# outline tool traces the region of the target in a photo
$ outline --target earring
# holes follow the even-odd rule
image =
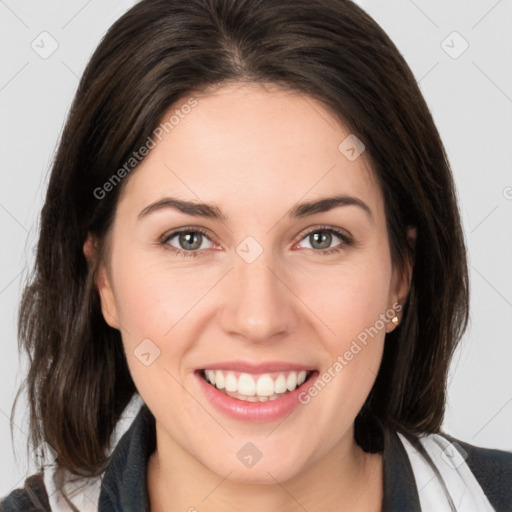
[[[391,320],[391,321],[394,325],[395,327],[399,324],[399,320],[397,316],[395,315]],[[386,330],[386,333],[392,332]]]

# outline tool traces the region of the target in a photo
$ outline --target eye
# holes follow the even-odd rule
[[[208,242],[213,243],[207,235],[206,230],[198,227],[185,227],[160,236],[159,243],[177,255],[185,257],[197,257],[205,254],[204,252],[208,248]],[[306,240],[310,246],[305,248],[321,255],[325,255],[342,251],[348,246],[354,245],[353,239],[346,233],[338,229],[326,226],[320,226],[314,228],[303,234],[299,242],[295,246],[299,245],[302,240]],[[334,248],[330,245],[338,239],[338,243]]]
[[[351,246],[353,243],[353,239],[347,234],[341,230],[325,226],[319,226],[321,227],[316,227],[303,234],[301,240],[306,240],[310,245],[305,249],[310,249],[322,255],[329,254],[342,251],[347,246]],[[335,247],[331,247],[331,243],[336,242],[336,239],[340,240]]]
[[[160,239],[159,243],[176,254],[186,257],[193,257],[201,255],[203,250],[208,249],[207,241],[211,242],[204,229],[196,227],[193,228],[189,227],[173,231],[170,233],[164,234]],[[174,244],[170,242],[176,238]]]

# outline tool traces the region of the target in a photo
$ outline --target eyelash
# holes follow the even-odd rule
[[[168,244],[169,240],[183,232],[190,233],[200,233],[209,239],[207,231],[205,229],[198,227],[185,227],[162,235],[159,240],[159,244],[165,247],[166,250],[169,250],[176,255],[184,257],[197,257],[202,255],[199,250],[187,251],[173,247]],[[297,243],[300,242],[310,234],[320,232],[326,232],[333,233],[342,240],[341,246],[322,250],[308,249],[320,255],[326,255],[340,252],[348,246],[354,246],[354,240],[343,231],[327,226],[318,226],[302,234]]]

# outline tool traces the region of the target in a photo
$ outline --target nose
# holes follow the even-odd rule
[[[275,265],[264,251],[256,261],[248,263],[236,255],[233,269],[229,275],[224,292],[226,297],[220,317],[221,325],[225,333],[257,343],[274,342],[279,338],[294,331],[297,323],[296,299],[287,282],[285,272]]]

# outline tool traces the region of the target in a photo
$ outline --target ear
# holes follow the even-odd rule
[[[83,246],[83,251],[90,268],[95,269],[95,274],[94,281],[99,294],[103,316],[108,325],[119,330],[120,325],[118,317],[117,307],[113,290],[109,276],[103,261],[96,261],[98,254],[98,241],[90,232]]]
[[[393,269],[393,274],[388,301],[389,309],[393,309],[398,320],[397,322],[393,322],[389,321],[386,332],[391,332],[400,322],[402,317],[401,313],[408,294],[412,276],[413,264],[412,260],[408,259],[406,263],[406,268],[405,272],[401,271],[398,269]],[[414,253],[417,231],[415,227],[408,226],[407,233],[407,240]]]

